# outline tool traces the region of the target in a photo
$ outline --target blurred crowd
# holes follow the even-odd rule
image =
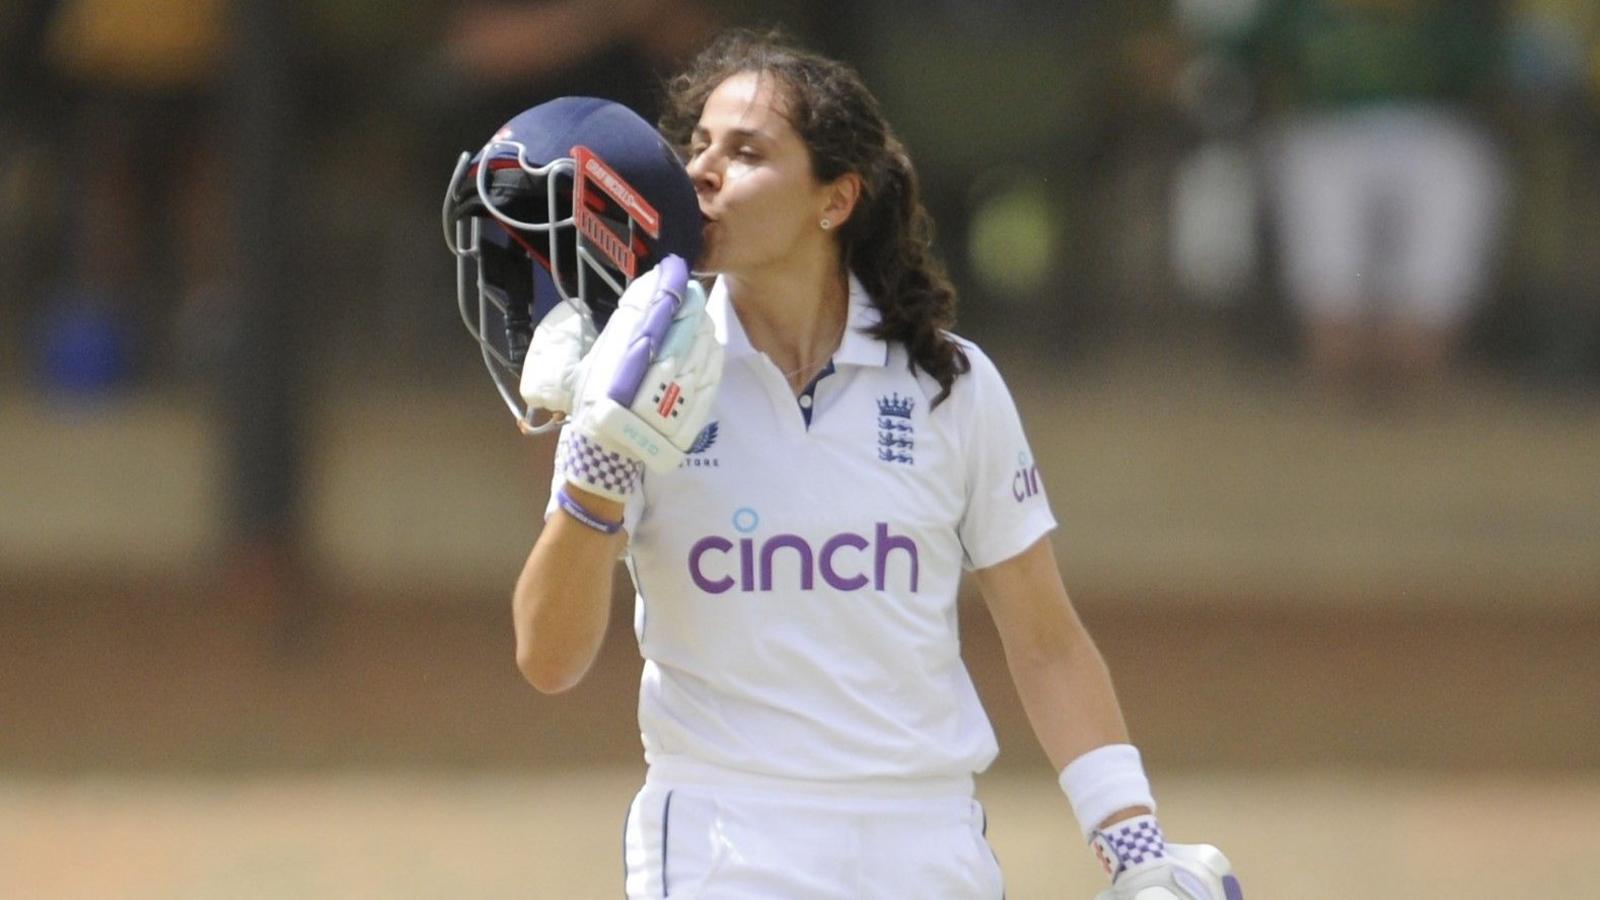
[[[1174,262],[1185,287],[1215,297],[1230,295],[1247,278],[1270,278],[1296,331],[1298,356],[1317,381],[1338,387],[1407,387],[1444,380],[1473,350],[1512,355],[1554,377],[1594,374],[1600,331],[1581,248],[1596,213],[1592,177],[1600,96],[1600,8],[1580,0],[1269,0],[1230,2],[1178,2],[1185,61],[1174,94],[1191,132],[1191,148],[1178,166],[1171,214],[1177,227]],[[1223,239],[1249,218],[1266,225],[1261,243]]]
[[[723,24],[780,25],[824,50],[854,60],[884,97],[923,168],[946,259],[969,296],[963,315],[979,329],[1019,321],[1050,342],[1137,334],[1153,310],[1199,308],[1251,325],[1324,381],[1437,379],[1464,359],[1493,359],[1560,377],[1594,375],[1600,351],[1585,239],[1600,217],[1594,177],[1600,107],[1600,10],[1583,0],[1208,0],[794,3],[699,0],[492,0],[413,4],[406,17],[372,0],[310,0],[269,7],[254,0],[13,0],[0,15],[0,149],[7,345],[18,373],[73,392],[147,379],[187,378],[230,357],[230,279],[243,209],[264,189],[287,193],[279,242],[303,310],[316,309],[313,343],[426,365],[450,294],[443,254],[430,254],[433,199],[457,152],[478,146],[501,120],[544,97],[573,93],[605,95],[653,116],[659,79]],[[278,84],[282,99],[265,147],[241,146],[250,79]],[[240,155],[282,157],[283,185],[242,184]],[[283,46],[250,56],[262,30],[240,27],[259,4]],[[254,57],[278,72],[241,72]]]
[[[396,5],[370,0],[16,0],[0,5],[0,366],[6,382],[93,402],[129,388],[202,386],[215,392],[231,441],[236,533],[277,571],[279,534],[293,534],[299,412],[319,381],[379,371],[426,379],[463,372],[468,343],[440,339],[456,327],[451,267],[439,239],[438,204],[457,153],[475,148],[517,111],[554,95],[585,94],[618,99],[654,119],[659,81],[723,25],[778,26],[827,53],[854,61],[883,100],[919,164],[945,258],[963,293],[962,330],[1029,351],[1132,342],[1200,327],[1229,336],[1234,353],[1269,357],[1332,392],[1406,392],[1448,382],[1464,368],[1569,390],[1600,384],[1600,257],[1585,251],[1600,231],[1600,6],[1586,0],[477,0]]]

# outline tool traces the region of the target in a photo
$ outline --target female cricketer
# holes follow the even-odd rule
[[[527,402],[569,411],[558,445],[553,502],[513,592],[517,664],[538,690],[562,692],[584,677],[607,630],[615,560],[624,558],[637,593],[634,626],[644,661],[638,710],[648,772],[624,826],[628,898],[1001,898],[1004,888],[972,784],[998,753],[995,737],[959,654],[956,601],[962,571],[971,571],[1000,633],[1017,691],[1087,841],[1113,881],[1106,896],[1126,900],[1241,900],[1238,884],[1215,847],[1165,843],[1139,752],[1130,742],[1105,664],[1068,600],[1048,536],[1055,523],[1014,403],[993,362],[975,345],[952,334],[955,294],[930,253],[930,231],[910,159],[852,69],[771,37],[739,31],[723,35],[671,83],[661,134],[683,154],[702,220],[701,249],[691,269],[713,282],[707,294],[673,258],[634,280],[596,341],[579,363],[551,364],[556,325],[541,325],[520,387]]]

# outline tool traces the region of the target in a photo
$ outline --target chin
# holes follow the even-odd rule
[[[703,248],[692,268],[696,274],[706,275],[721,274],[725,268],[724,262],[715,245],[708,242]]]

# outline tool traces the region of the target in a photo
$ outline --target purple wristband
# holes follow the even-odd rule
[[[589,528],[608,535],[614,534],[622,528],[623,521],[612,522],[601,519],[590,512],[568,494],[564,483],[557,489],[555,497],[558,506],[570,516]]]

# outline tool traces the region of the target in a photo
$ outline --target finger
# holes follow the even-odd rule
[[[674,255],[667,255],[655,269],[655,277],[645,296],[649,298],[639,332],[649,336],[652,356],[659,356],[661,343],[668,329],[684,304],[688,282],[687,268],[681,259]]]
[[[686,359],[699,337],[701,329],[701,319],[681,319],[674,322],[667,334],[657,354],[658,358],[675,358]]]
[[[672,292],[668,286],[662,286],[651,301],[634,335],[635,343],[641,337],[647,340],[649,352],[653,356],[659,355],[661,347],[683,301],[681,294]]]
[[[652,354],[648,335],[641,334],[635,336],[624,350],[613,372],[612,379],[607,391],[607,396],[619,405],[626,408],[632,406],[641,385],[652,367]]]
[[[706,308],[707,299],[704,290],[698,282],[692,280],[686,283],[683,293],[683,300],[676,317],[681,320],[690,319]]]
[[[683,346],[682,352],[676,355],[681,359],[678,369],[692,378],[695,373],[703,372],[708,364],[712,347],[716,342],[710,328],[709,319],[698,322],[685,324]]]

